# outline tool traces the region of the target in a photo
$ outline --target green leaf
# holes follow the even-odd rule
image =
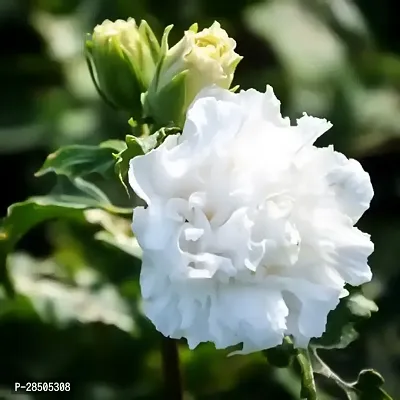
[[[161,48],[159,43],[154,33],[148,23],[144,20],[142,20],[139,27],[139,32],[143,39],[148,45],[154,64],[156,65],[159,59],[160,55]]]
[[[0,313],[0,317],[5,311],[10,314],[35,314],[42,320],[63,327],[77,321],[84,323],[101,321],[107,324],[112,324],[125,331],[132,332],[135,326],[128,305],[121,297],[115,287],[103,280],[102,276],[90,267],[85,266],[84,271],[86,281],[76,279],[76,275],[67,279],[60,274],[62,266],[53,259],[37,260],[25,254],[16,253],[10,256],[8,262],[9,268],[19,294],[15,299],[1,299],[0,304],[8,307]],[[13,304],[18,300],[17,309]]]
[[[140,145],[141,138],[137,138],[132,135],[126,135],[125,142],[126,140],[126,148],[114,156],[116,160],[115,166],[115,170],[121,183],[129,196],[128,188],[125,182],[129,167],[129,163],[131,159],[139,155],[143,155],[144,153],[141,144]]]
[[[160,74],[163,64],[164,64],[169,47],[168,40],[169,34],[173,27],[173,25],[170,25],[165,28],[163,35],[161,39],[161,46],[160,48],[158,61],[154,75],[154,77],[150,85],[149,90],[155,90],[158,86],[160,78]],[[146,93],[142,93],[141,99],[141,103],[144,104],[145,94]]]
[[[48,197],[39,197],[31,198],[23,202],[14,204],[8,208],[7,216],[1,221],[0,228],[0,272],[4,282],[4,286],[7,291],[9,296],[15,296],[14,288],[6,267],[6,260],[7,256],[13,249],[18,240],[24,236],[28,231],[36,225],[47,220],[60,217],[65,218],[81,219],[83,216],[82,211],[89,206],[82,201],[76,202],[77,198],[72,201],[67,201],[67,199],[58,199],[47,196]]]
[[[136,238],[123,235],[114,235],[107,231],[101,231],[95,234],[96,239],[105,243],[115,248],[136,258],[141,259],[142,257],[142,251],[136,239]]]
[[[384,383],[383,377],[376,371],[371,369],[367,369],[360,372],[357,382],[352,386],[359,392],[358,396],[360,400],[392,400],[392,398],[386,393],[382,387]]]
[[[134,257],[141,259],[142,255],[142,251],[135,237],[133,237],[131,226],[131,218],[129,219],[114,215],[106,211],[98,209],[91,209],[84,212],[85,219],[90,223],[100,225],[104,230],[97,232],[95,236],[96,239],[108,244]]]
[[[104,193],[94,185],[79,178],[72,180],[82,193],[74,196],[64,194],[30,198],[25,201],[11,205],[8,209],[6,217],[1,220],[0,227],[0,268],[7,285],[12,284],[6,280],[8,279],[5,263],[7,255],[11,252],[18,241],[31,229],[37,225],[45,221],[56,218],[66,218],[84,221],[83,211],[91,208],[102,209],[114,214],[130,214],[132,210],[113,206],[108,200]],[[9,293],[13,292],[11,287]]]
[[[157,126],[166,126],[171,124],[182,127],[184,123],[186,110],[189,105],[187,97],[186,82],[189,70],[184,70],[173,77],[169,83],[155,91],[149,90],[145,99],[144,110],[146,116],[152,118],[157,124]]]
[[[187,29],[190,31],[191,31],[196,34],[198,31],[198,23],[194,23]]]
[[[73,197],[71,200],[68,196],[60,197],[43,196],[45,197],[34,197],[22,202],[11,205],[8,209],[7,215],[2,221],[0,229],[0,244],[2,248],[12,248],[22,236],[26,234],[32,227],[46,220],[61,217],[78,219],[83,217],[82,210],[94,206],[84,198]]]
[[[343,380],[335,373],[329,367],[318,355],[315,348],[310,351],[313,368],[316,373],[321,374],[334,381],[346,394],[349,400],[392,400],[392,398],[386,393],[382,387],[384,380],[382,376],[377,372],[370,369],[361,371],[359,375],[358,380],[354,383],[349,383]]]
[[[125,180],[128,172],[130,160],[136,156],[143,155],[154,149],[162,143],[168,135],[175,134],[180,132],[180,128],[174,127],[169,128],[162,128],[151,135],[139,138],[132,135],[127,135],[125,139],[126,143],[126,148],[115,156],[116,160],[115,169],[120,181],[129,195],[129,192]]]
[[[125,149],[126,146],[124,141],[116,139],[111,139],[100,143],[100,147],[103,148],[109,148],[115,151],[119,152]]]
[[[353,316],[357,317],[366,318],[370,318],[373,312],[378,312],[378,307],[375,302],[365,297],[360,293],[355,293],[349,296],[347,300],[347,305],[349,309]]]
[[[312,345],[317,348],[345,348],[352,342],[358,338],[358,334],[355,328],[355,324],[363,319],[371,317],[372,312],[376,312],[378,309],[377,305],[371,300],[365,298],[359,289],[350,288],[350,294],[341,300],[339,306],[334,310],[329,313],[326,330],[322,337],[312,341]]]
[[[5,218],[1,221],[0,228],[0,247],[12,248],[23,235],[36,225],[46,220],[57,218],[64,218],[83,219],[83,210],[91,208],[98,208],[106,210],[112,213],[129,214],[132,210],[113,206],[108,200],[104,193],[94,185],[79,178],[75,178],[73,182],[82,191],[82,195],[51,195],[39,197],[32,197],[23,202],[15,203],[9,207]],[[91,197],[85,194],[91,194]]]
[[[16,294],[13,298],[10,298],[2,296],[0,298],[0,318],[3,319],[8,317],[15,318],[16,314],[19,317],[35,317],[35,310],[29,298],[25,296],[20,294]]]
[[[113,152],[120,151],[122,142],[118,141],[108,141],[98,146],[80,145],[73,145],[63,147],[48,156],[40,170],[36,172],[35,176],[42,176],[50,172],[54,172],[59,175],[64,175],[70,178],[81,177],[94,173],[105,175],[112,170],[114,163]]]
[[[87,202],[90,198],[97,206],[101,205],[107,207],[112,205],[110,201],[104,192],[100,190],[97,186],[81,178],[73,178],[72,182],[80,191],[89,196],[89,198],[85,200]]]
[[[161,40],[161,50],[160,48],[161,57],[165,57],[165,56],[169,49],[168,39],[170,31],[171,31],[174,25],[170,24],[172,25],[168,25],[165,29]]]

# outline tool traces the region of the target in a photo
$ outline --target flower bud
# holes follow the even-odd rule
[[[147,90],[155,71],[160,51],[160,46],[154,34],[146,21],[142,21],[138,28],[133,17],[126,21],[122,20],[111,21],[106,19],[102,24],[96,26],[86,43],[86,48],[88,52],[91,72],[96,87],[103,98],[117,108],[127,111],[135,118],[142,117],[141,94]]]
[[[235,70],[242,57],[235,53],[236,42],[228,36],[227,32],[221,28],[219,22],[214,22],[211,27],[198,32],[197,24],[192,25],[181,40],[174,46],[168,50],[168,35],[173,25],[166,28],[162,39],[161,54],[156,73],[151,84],[145,100],[145,112],[160,124],[166,124],[173,121],[176,125],[183,125],[186,110],[200,90],[205,87],[214,84],[228,90],[233,80]]]

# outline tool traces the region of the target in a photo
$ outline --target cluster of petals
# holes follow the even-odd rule
[[[214,86],[201,90],[189,109],[182,134],[170,135],[157,149],[131,160],[129,174],[130,186],[147,205],[135,208],[132,228],[144,253],[140,279],[144,312],[160,332],[172,338],[186,338],[191,349],[203,342],[214,342],[217,349],[242,344],[241,353],[248,353],[280,345],[284,336],[291,335],[298,347],[305,347],[312,337],[320,337],[325,330],[328,312],[336,308],[341,297],[346,296],[345,283],[356,286],[372,279],[367,259],[374,249],[370,237],[354,226],[369,206],[373,193],[369,176],[358,162],[334,151],[333,147],[317,148],[313,143],[332,126],[326,120],[304,115],[294,125],[281,115],[280,103],[269,85],[264,94],[251,89],[237,94]]]

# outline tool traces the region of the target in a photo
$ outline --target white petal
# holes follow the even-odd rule
[[[356,286],[370,281],[372,277],[371,271],[368,265],[368,258],[373,251],[374,247],[369,235],[364,233],[352,226],[350,218],[337,211],[331,209],[329,210],[320,210],[316,215],[317,221],[313,222],[318,229],[318,239],[315,243],[315,250],[319,252],[322,261],[327,263],[332,268],[336,270],[347,283]]]
[[[171,174],[171,168],[178,168],[182,165],[178,164],[169,163],[167,168],[162,166],[166,154],[170,148],[174,148],[176,146],[178,139],[178,135],[172,135],[167,137],[167,138],[161,146],[156,149],[151,151],[144,156],[137,156],[130,161],[128,175],[130,185],[137,195],[149,204],[150,204],[152,198],[162,193],[169,198],[171,195],[171,191],[168,184],[170,180],[168,175]]]
[[[204,233],[204,231],[203,229],[193,228],[186,228],[184,232],[186,241],[187,240],[193,241],[197,241]]]
[[[311,284],[305,281],[300,280],[288,285],[292,291],[284,292],[284,298],[289,309],[289,315],[287,321],[288,327],[287,334],[292,335],[294,339],[296,346],[306,348],[312,338],[320,338],[325,331],[326,327],[328,313],[338,305],[341,292],[340,290],[327,289],[322,286]]]
[[[345,156],[339,153],[335,152],[336,165],[330,170],[327,177],[329,184],[335,191],[337,200],[339,201],[343,211],[352,219],[353,223],[357,222],[364,212],[368,209],[374,193],[369,175],[364,171],[360,163],[353,159],[348,160]]]
[[[141,292],[144,299],[147,299],[153,296],[161,290],[164,290],[165,286],[169,284],[167,274],[159,272],[162,267],[159,263],[161,256],[157,257],[157,253],[152,253],[151,257],[149,252],[145,252],[143,256],[142,262],[142,266],[140,278]]]
[[[233,284],[218,293],[218,302],[211,306],[210,321],[210,332],[215,338],[214,342],[217,348],[225,348],[243,342],[243,349],[240,353],[245,353],[276,346],[282,342],[286,325],[286,318],[288,311],[281,294],[277,291],[268,291],[261,287],[237,287]],[[224,315],[223,319],[220,318]]]
[[[336,232],[332,232],[332,241],[335,245],[334,249],[327,249],[327,254],[331,259],[337,269],[345,281],[354,286],[357,286],[370,281],[372,278],[372,273],[367,263],[368,262],[368,258],[372,253],[374,249],[374,246],[370,239],[369,235],[362,232],[356,228],[347,228]]]
[[[305,113],[301,118],[297,120],[297,131],[301,138],[303,146],[308,145],[312,145],[318,138],[332,127],[332,124],[325,119],[316,118],[316,117],[309,116]]]
[[[277,99],[271,86],[268,85],[265,93],[261,93],[253,89],[246,90],[246,91],[241,90],[237,96],[237,100],[243,108],[249,108],[249,113],[256,115],[261,116],[263,120],[278,127],[286,127],[290,126],[290,122],[289,118],[283,118],[280,111],[281,102]],[[251,109],[247,106],[251,104]]]
[[[171,238],[179,229],[181,225],[179,221],[169,220],[165,220],[165,212],[162,206],[154,206],[146,209],[142,207],[135,208],[132,229],[138,240],[139,244],[143,249],[156,250],[160,250],[164,248],[168,245]]]
[[[181,142],[188,141],[193,148],[192,152],[206,152],[210,150],[210,146],[217,146],[221,142],[225,143],[235,137],[240,130],[243,119],[245,115],[243,110],[236,104],[232,102],[220,101],[213,97],[202,97],[197,100],[187,112],[186,120],[181,139]]]
[[[203,98],[214,98],[217,100],[231,102],[236,102],[236,95],[228,90],[223,89],[220,87],[216,85],[212,85],[204,88],[199,92],[192,103],[190,107],[191,108],[196,105],[197,108],[198,100],[199,100]]]

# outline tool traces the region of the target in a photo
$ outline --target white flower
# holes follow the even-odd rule
[[[205,341],[213,341],[218,349],[243,343],[243,354],[279,345],[285,335],[293,335],[296,346],[305,347],[312,337],[320,337],[324,332],[329,311],[336,307],[341,297],[346,295],[344,284],[359,285],[372,279],[367,259],[374,249],[370,237],[353,226],[369,206],[373,191],[369,177],[357,161],[348,159],[331,148],[316,148],[312,143],[332,126],[328,121],[304,115],[294,127],[280,112],[280,103],[269,86],[264,94],[251,89],[237,94],[213,86],[202,91],[190,107],[182,135],[169,136],[161,146],[147,154],[133,159],[130,164],[130,184],[134,190],[148,205],[134,209],[133,230],[143,251],[141,286],[145,313],[160,332],[173,338],[187,337],[190,349]]]

